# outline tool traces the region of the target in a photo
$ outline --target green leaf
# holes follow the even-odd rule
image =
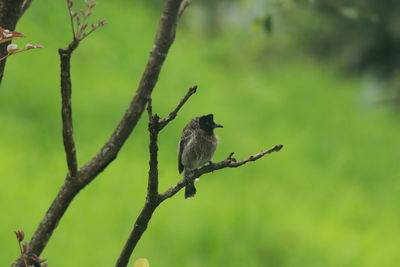
[[[149,266],[149,261],[145,258],[141,258],[139,259],[138,259],[134,262],[133,267],[149,267],[150,265]]]

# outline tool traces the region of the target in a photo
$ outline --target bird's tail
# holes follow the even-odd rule
[[[186,186],[185,189],[185,199],[193,197],[196,193],[196,189],[194,185],[194,181],[189,181]]]

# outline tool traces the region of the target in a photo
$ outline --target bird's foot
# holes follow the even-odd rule
[[[212,167],[214,164],[212,161],[208,161],[208,165],[206,165]],[[211,172],[213,173],[213,169]]]

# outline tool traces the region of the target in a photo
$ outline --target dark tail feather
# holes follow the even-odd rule
[[[194,197],[194,196],[196,193],[196,189],[194,185],[194,181],[190,181],[190,183],[189,181],[185,188],[185,199],[189,198]]]

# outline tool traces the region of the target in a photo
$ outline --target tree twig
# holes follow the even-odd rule
[[[159,203],[158,200],[158,142],[157,144],[159,129],[159,119],[158,115],[152,115],[152,105],[151,98],[149,98],[147,107],[149,118],[148,130],[150,139],[149,150],[150,157],[149,161],[148,184],[145,204],[141,212],[135,222],[133,229],[120,254],[115,267],[125,267],[128,263],[131,255],[136,245],[147,228],[148,223],[152,215]]]
[[[128,239],[125,244],[123,249],[120,254],[115,267],[125,267],[128,265],[130,257],[132,253],[138,242],[147,228],[149,222],[153,214],[159,203],[157,202],[152,202],[146,201],[145,205],[140,214],[137,218]]]
[[[157,114],[151,117],[148,128],[150,140],[149,148],[150,158],[149,162],[148,185],[148,189],[147,200],[152,202],[156,200],[158,195],[158,134],[160,130],[159,125],[159,118]]]
[[[189,89],[187,93],[181,100],[178,104],[176,108],[171,112],[169,114],[166,118],[160,120],[160,125],[161,129],[160,130],[163,128],[171,121],[177,116],[177,114],[182,107],[191,96],[195,93],[196,93],[197,87],[196,85],[190,88]]]
[[[108,166],[117,156],[121,148],[135,127],[143,112],[149,97],[153,90],[157,81],[162,66],[175,37],[176,26],[178,18],[178,9],[182,0],[167,0],[165,6],[150,56],[145,70],[140,81],[137,91],[123,117],[119,124],[109,139],[97,154],[86,164],[80,170],[83,183],[88,183]]]
[[[191,96],[196,92],[197,86],[190,88],[184,97],[180,101],[175,109],[170,113],[168,117],[164,119],[160,119],[157,114],[153,115],[151,98],[149,98],[147,106],[149,121],[148,130],[150,138],[149,150],[150,158],[149,162],[148,185],[145,205],[136,220],[133,228],[116,263],[116,267],[123,267],[127,266],[131,255],[138,242],[145,231],[153,213],[160,203],[160,196],[158,192],[158,146],[157,141],[159,132],[171,121],[176,117],[178,112]]]
[[[61,73],[61,85],[62,107],[62,131],[64,147],[66,154],[66,158],[70,177],[75,177],[77,172],[78,165],[76,155],[76,149],[74,140],[73,135],[73,125],[72,116],[71,97],[72,93],[70,73],[70,61],[72,53],[79,45],[79,41],[74,38],[73,40],[66,49],[59,49]]]
[[[203,167],[192,172],[185,178],[181,179],[178,183],[171,187],[159,196],[161,202],[165,201],[164,200],[173,196],[178,192],[186,185],[188,181],[192,181],[207,173],[213,172],[225,168],[235,168],[243,165],[251,161],[255,161],[261,158],[267,154],[269,154],[273,152],[277,152],[281,150],[283,146],[281,145],[277,145],[272,148],[261,152],[239,161],[236,161],[233,157],[232,159],[233,152],[224,160],[217,163],[210,164]]]
[[[152,99],[150,96],[148,99],[147,107],[148,117],[149,123],[150,123],[153,117],[152,108]]]
[[[270,149],[261,152],[239,161],[236,161],[233,157],[233,152],[224,160],[220,162],[207,165],[190,173],[187,178],[184,178],[160,195],[158,192],[158,156],[157,158],[158,147],[157,143],[158,135],[166,125],[176,117],[178,112],[192,95],[196,92],[197,86],[190,88],[184,97],[180,101],[174,110],[165,118],[161,119],[156,115],[152,115],[153,110],[151,98],[149,98],[147,107],[149,120],[149,124],[148,129],[150,137],[149,153],[150,153],[148,181],[148,187],[145,205],[136,220],[132,230],[116,263],[116,267],[126,267],[133,251],[141,237],[147,228],[149,222],[154,212],[159,205],[168,198],[172,197],[184,187],[187,183],[207,173],[217,170],[229,167],[230,168],[238,167],[251,161],[255,161],[270,153],[280,150],[283,146],[277,145]]]
[[[24,0],[22,4],[20,12],[20,16],[22,16],[24,13],[30,6],[32,2],[32,0]]]
[[[187,7],[191,4],[192,0],[183,0],[180,6],[178,15],[179,17],[180,18],[184,12]]]
[[[176,26],[178,19],[178,12],[181,0],[167,0],[163,11],[151,54],[139,85],[133,98],[124,116],[109,139],[98,153],[85,165],[77,171],[74,179],[69,179],[69,174],[53,202],[39,225],[30,242],[29,250],[25,256],[29,260],[33,254],[39,255],[43,251],[60,220],[75,196],[116,158],[119,151],[135,127],[143,112],[148,99],[151,94],[156,83],[164,61],[173,42],[175,37]],[[20,258],[13,263],[13,267],[23,267],[23,261]],[[142,213],[147,214],[151,209],[147,207]]]

